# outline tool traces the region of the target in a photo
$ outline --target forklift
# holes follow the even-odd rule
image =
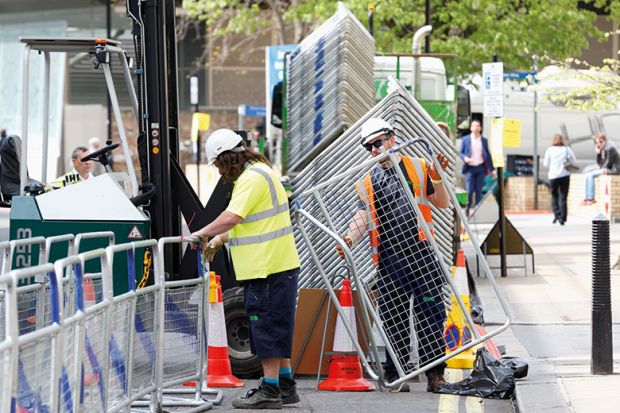
[[[11,177],[19,191],[2,196],[6,206],[10,206],[10,239],[109,230],[114,231],[116,243],[183,234],[184,222],[189,232],[194,232],[215,219],[227,206],[232,193],[232,184],[219,180],[207,204],[203,205],[179,165],[179,131],[175,0],[126,0],[127,14],[131,19],[135,50],[135,63],[117,41],[105,39],[57,38],[21,38],[26,47],[24,62],[26,69],[30,51],[45,55],[44,101],[49,103],[49,54],[55,52],[87,53],[92,56],[94,68],[103,70],[121,142],[108,141],[106,146],[84,158],[102,163],[108,173],[50,192],[44,192],[44,185],[29,178],[27,168],[28,126],[28,76],[24,76],[24,94],[22,104],[22,139],[15,136],[8,147],[19,166],[19,175]],[[255,377],[260,373],[261,363],[250,353],[248,320],[243,303],[243,290],[237,285],[227,249],[222,247],[209,268],[221,276],[230,356],[234,374],[243,377]],[[138,126],[136,137],[141,178],[138,182],[131,155],[109,64],[117,57],[120,62]],[[179,246],[165,251],[165,270],[170,280],[189,278],[198,271],[195,254]],[[127,173],[112,173],[108,163],[109,153],[118,147],[122,147],[127,165]],[[135,256],[137,272],[136,284],[149,278],[152,266],[147,265],[148,251]],[[32,258],[39,256],[36,247],[18,252],[13,260],[37,265]],[[128,289],[126,276],[114,280],[114,294],[121,294]],[[81,245],[83,251],[102,247],[105,240],[89,239]],[[115,260],[115,273],[122,274],[127,267],[127,261]],[[56,250],[50,252],[51,259],[62,258]],[[46,122],[49,114],[48,103],[42,112]],[[44,127],[43,145],[47,143],[47,131]],[[67,251],[61,243],[57,250]],[[45,155],[43,169],[47,169]],[[19,254],[29,256],[26,261]]]

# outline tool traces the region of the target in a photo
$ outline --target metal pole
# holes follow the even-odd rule
[[[499,238],[500,260],[500,271],[501,277],[507,277],[506,251],[506,246],[505,233],[506,221],[504,205],[504,190],[503,167],[497,167],[498,192],[499,221]],[[498,62],[498,57],[495,53],[493,56],[493,62]]]
[[[537,111],[538,97],[536,89],[534,91],[534,103],[533,126],[534,130],[533,139],[533,163],[534,161],[533,168],[534,192],[534,210],[538,210],[538,189],[539,173],[538,150],[538,113]],[[534,70],[538,71],[538,62],[536,57],[534,63]]]
[[[110,95],[108,90],[107,99],[107,134],[106,145],[112,144],[112,114],[113,110]],[[106,0],[106,38],[109,39],[111,38],[111,0]]]
[[[197,186],[197,192],[198,198],[200,198],[201,192],[200,174],[201,156],[201,135],[200,130],[197,131],[196,142],[197,150],[196,154]],[[194,111],[197,115],[199,112],[199,105],[197,102],[195,105]]]
[[[199,94],[198,77],[193,75],[190,79],[190,103],[194,105],[194,113],[196,117],[199,112]],[[201,152],[201,138],[200,131],[197,124],[196,131],[196,159],[197,193],[199,199],[200,197],[200,174]],[[199,124],[198,119],[195,119],[196,123]]]
[[[425,25],[431,25],[431,7],[430,0],[425,0]],[[426,36],[425,41],[425,53],[430,53],[430,36]]]
[[[374,37],[374,18],[375,4],[373,3],[368,3],[368,26],[370,35]]]
[[[43,107],[42,154],[42,170],[41,179],[43,183],[47,182],[48,156],[49,134],[49,107],[50,85],[50,53],[46,51],[44,54],[44,87],[43,100],[44,98]]]
[[[22,95],[22,129],[21,133],[22,140],[20,162],[20,181],[19,194],[24,196],[24,188],[27,183],[27,170],[28,148],[28,109],[29,79],[30,47],[27,43],[24,50],[23,62]]]
[[[246,109],[245,108],[245,104],[243,104],[238,106],[238,125],[237,130],[244,130],[244,121]]]
[[[600,214],[592,220],[592,336],[591,359],[591,374],[613,374],[613,353],[611,299],[610,266],[610,234],[609,221],[605,215]]]

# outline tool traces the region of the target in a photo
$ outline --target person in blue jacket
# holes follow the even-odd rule
[[[462,172],[466,179],[466,183],[468,194],[468,199],[467,210],[468,214],[472,205],[474,206],[478,205],[482,198],[482,191],[484,179],[489,173],[495,172],[493,162],[490,153],[487,139],[482,136],[482,128],[480,120],[472,120],[470,127],[471,134],[463,136],[461,144],[460,155],[464,162]],[[475,193],[475,203],[473,203]]]

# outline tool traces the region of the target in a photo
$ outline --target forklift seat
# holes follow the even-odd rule
[[[20,191],[20,166],[21,140],[19,136],[15,135],[10,135],[0,140],[0,202],[7,207],[13,196],[19,195]],[[41,183],[28,177],[26,187],[27,193],[36,194],[42,192],[43,186]]]

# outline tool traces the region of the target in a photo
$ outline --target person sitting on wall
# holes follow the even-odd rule
[[[599,167],[600,168],[588,173],[585,178],[585,197],[581,204],[587,206],[594,204],[596,202],[595,197],[595,180],[599,175],[616,174],[620,173],[620,156],[615,146],[607,138],[606,134],[598,134],[595,138],[596,161]]]
[[[73,167],[71,170],[48,184],[48,190],[55,190],[60,188],[87,180],[93,177],[91,172],[93,164],[92,160],[82,162],[82,159],[92,152],[85,146],[78,146],[72,151],[71,160]]]

